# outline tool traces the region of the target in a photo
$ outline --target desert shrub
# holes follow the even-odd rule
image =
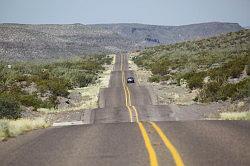
[[[234,92],[230,97],[233,99],[231,100],[236,100],[241,99],[246,97],[250,97],[250,78],[246,79],[234,85],[236,86],[235,90],[235,94]]]
[[[212,79],[221,79],[225,81],[228,77],[237,78],[238,78],[243,71],[245,67],[249,62],[249,56],[243,56],[239,58],[233,58],[228,62],[222,65],[221,67],[212,69],[208,72]]]
[[[12,64],[12,69],[7,69],[6,64],[0,63],[0,95],[11,95],[13,101],[15,101],[21,105],[26,106],[31,106],[35,108],[47,108],[56,107],[57,103],[57,96],[67,97],[69,93],[68,91],[74,87],[84,87],[95,82],[98,78],[98,74],[105,69],[103,66],[105,64],[111,64],[112,58],[105,55],[91,55],[76,59],[64,61],[60,60],[55,62],[36,63],[20,62]],[[29,94],[23,90],[27,87],[33,82],[37,87],[37,93],[47,96],[47,100],[43,101],[38,97],[38,94]]]
[[[169,67],[171,63],[172,62],[167,61],[169,60],[163,59],[161,60],[160,60],[155,63],[151,65],[151,70],[153,74],[157,74],[163,76],[167,74],[169,74]]]
[[[98,60],[101,60],[99,62],[101,63],[99,64],[104,64],[111,65],[111,64],[113,60],[113,58],[108,56],[102,55],[104,56],[101,56]]]
[[[147,56],[143,54],[144,55],[140,56],[133,57],[132,61],[133,59],[134,63],[140,67],[146,67],[147,69],[148,65],[147,67],[148,57]]]
[[[166,75],[164,76],[163,76],[159,79],[162,81],[167,81],[172,77],[170,75]]]
[[[76,73],[73,75],[72,76],[72,80],[73,84],[79,87],[85,87],[95,82],[97,78],[96,76],[92,74],[88,74],[83,72],[79,73],[80,72]]]
[[[27,81],[25,82],[29,81],[29,77],[27,75],[23,75],[21,74],[19,75],[15,78],[16,83],[17,82],[18,82]]]
[[[217,93],[221,86],[221,84],[217,82],[211,82],[207,84],[203,87],[203,88],[199,94],[199,101],[206,102],[218,101]]]
[[[246,72],[249,77],[250,75],[250,64],[246,65]]]
[[[154,75],[150,77],[149,78],[149,82],[155,82],[159,83],[161,78],[159,75]]]
[[[138,58],[139,59],[133,59],[133,60],[135,63],[136,64],[139,66],[143,66],[143,61],[142,60]]]
[[[233,84],[227,83],[223,85],[217,82],[212,82],[206,85],[205,86],[202,90],[199,95],[199,100],[205,102],[209,102],[221,100],[224,101],[229,99],[234,100],[238,100],[250,96],[250,79],[248,78],[236,84]]]
[[[1,95],[0,98],[0,119],[4,118],[11,119],[16,119],[21,117],[21,111],[19,103],[14,100],[10,97],[9,96],[5,96]]]
[[[31,95],[25,94],[27,95],[23,95],[19,96],[18,100],[21,104],[22,102],[22,105],[29,107],[31,106],[34,107],[35,110],[39,108],[51,108],[55,106],[52,103],[51,101],[51,103],[47,101],[43,101],[36,96],[38,95]]]
[[[243,30],[238,32],[232,32],[224,35],[196,41],[190,41],[168,45],[148,48],[141,52],[140,55],[132,60],[139,66],[151,70],[153,76],[149,77],[149,81],[154,82],[163,81],[167,80],[169,75],[175,80],[177,80],[177,84],[180,85],[180,80],[184,78],[187,82],[190,89],[201,89],[201,93],[196,100],[206,102],[231,99],[232,100],[237,100],[249,96],[249,80],[246,79],[236,84],[228,84],[228,78],[239,78],[246,67],[246,74],[250,76],[250,61],[249,40],[250,30]],[[209,83],[204,84],[204,78],[209,76]],[[175,70],[174,73],[169,74],[169,69]],[[196,71],[194,72],[188,72],[190,71]]]
[[[203,81],[206,76],[206,72],[192,72],[188,73],[183,76],[186,81],[187,79],[188,87],[191,89],[202,88],[203,84]]]
[[[224,66],[223,65],[224,72],[228,70],[228,75],[232,77],[233,78],[238,78],[242,72],[244,70],[246,61],[244,61],[248,59],[245,58],[240,58],[229,62],[229,63]]]
[[[49,71],[41,71],[38,75],[39,79],[45,80],[49,80],[51,76],[49,75],[51,75]]]
[[[55,78],[54,78],[50,80],[45,82],[45,84],[43,86],[49,91],[53,93],[53,95],[58,96],[60,96],[67,97],[69,93],[68,90],[70,89],[71,85],[66,80]]]

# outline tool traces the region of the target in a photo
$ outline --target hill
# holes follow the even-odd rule
[[[250,65],[250,30],[242,30],[237,32],[233,32],[215,37],[195,41],[191,41],[168,45],[158,46],[146,49],[133,59],[136,64],[151,71],[153,75],[150,77],[149,81],[156,82],[165,82],[176,83],[179,85],[183,85],[187,84],[187,87],[191,90],[199,90],[199,96],[197,96],[196,100],[203,102],[217,101],[230,99],[235,100],[250,96]]]
[[[4,60],[21,60],[40,59],[63,58],[70,58],[73,56],[83,56],[83,55],[100,53],[128,51],[141,49],[145,47],[158,45],[175,43],[183,41],[200,39],[218,35],[224,33],[238,31],[244,28],[234,23],[224,23],[212,22],[210,23],[195,24],[180,26],[164,26],[135,24],[110,24],[88,25],[79,24],[59,25],[36,25],[14,24],[0,24],[0,57]]]

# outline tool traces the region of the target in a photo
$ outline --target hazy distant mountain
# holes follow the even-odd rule
[[[129,51],[143,48],[149,46],[174,43],[189,40],[194,40],[218,35],[224,33],[238,31],[243,29],[238,23],[226,23],[212,22],[210,23],[206,23],[178,26],[162,26],[138,24],[109,24],[87,25],[79,24],[57,25],[35,25],[13,24],[0,24],[0,54],[1,60],[22,60],[66,57],[70,58],[72,56],[82,56],[95,53],[108,52]]]
[[[250,26],[246,26],[248,27],[243,27],[246,29],[250,29]]]

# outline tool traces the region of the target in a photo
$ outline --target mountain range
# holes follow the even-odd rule
[[[106,53],[121,52],[139,50],[148,47],[176,43],[189,40],[198,40],[204,38],[215,36],[225,33],[238,31],[244,29],[243,27],[236,23],[208,22],[210,23],[205,23],[177,26],[162,26],[156,25],[134,24],[123,23],[121,24],[101,24],[87,25],[76,23],[78,24],[42,24],[38,25],[24,24],[14,24],[8,23],[0,24],[0,56],[1,60],[13,61],[20,60],[48,59],[69,58],[76,56],[83,56],[89,54]]]

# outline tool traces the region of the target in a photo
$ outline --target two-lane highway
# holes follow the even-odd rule
[[[170,165],[203,166],[250,166],[250,121],[175,121],[171,109],[167,106],[162,106],[152,105],[151,96],[146,87],[136,84],[126,84],[126,78],[130,76],[134,76],[133,71],[129,70],[127,55],[118,55],[111,75],[109,87],[100,91],[99,108],[91,111],[88,115],[84,114],[84,118],[91,124],[75,126],[53,127],[47,129],[35,131],[4,142],[0,142],[0,166],[10,165],[25,166],[31,165],[40,166],[66,166],[70,165],[99,166],[166,166]]]
[[[123,62],[124,56],[122,56],[121,61],[122,81],[125,97],[125,104],[127,108],[130,120],[130,122],[134,122],[135,121],[138,125],[141,133],[144,140],[145,146],[147,150],[149,158],[150,165],[153,166],[158,166],[158,159],[155,149],[152,145],[152,143],[147,131],[144,126],[142,122],[140,122],[138,112],[135,106],[133,104],[132,106],[130,89],[128,86],[125,82],[126,80],[125,78],[125,74]],[[180,155],[174,146],[161,129],[156,123],[152,122],[148,123],[151,125],[152,125],[156,132],[159,136],[167,149],[171,154],[173,158],[176,165],[179,166],[184,166],[184,164],[182,160]],[[149,97],[149,95],[147,96],[137,96],[142,98]],[[164,164],[167,164],[167,162],[164,162]],[[147,102],[144,103],[147,104]],[[163,148],[165,147],[163,146],[162,146]]]

